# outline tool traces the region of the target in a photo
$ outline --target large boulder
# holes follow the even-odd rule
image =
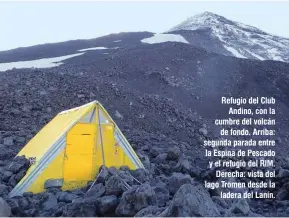
[[[48,197],[45,202],[43,202],[42,206],[43,210],[49,210],[55,207],[56,207],[58,202],[56,197],[52,194],[49,194]]]
[[[250,212],[250,207],[246,199],[242,198],[243,199],[236,199],[234,202],[226,215],[227,216],[248,216],[248,215]]]
[[[29,160],[27,159],[23,156],[18,156],[16,157],[15,157],[10,165],[9,164],[8,170],[14,173],[15,174],[16,174],[23,170],[25,171],[29,168],[30,164]]]
[[[99,215],[104,216],[110,216],[114,215],[115,210],[118,204],[118,200],[116,196],[112,195],[108,196],[104,196],[96,200],[96,203],[95,203],[97,210],[96,210]]]
[[[163,212],[159,215],[162,216],[185,217],[190,216],[190,217],[203,216],[220,216],[220,213],[215,204],[212,200],[208,192],[202,185],[198,185],[194,186],[190,184],[183,184],[177,192],[168,208]]]
[[[192,183],[192,177],[191,179],[190,175],[179,173],[173,173],[169,179],[168,180],[168,188],[171,195],[175,194],[180,187],[185,184],[189,184]]]
[[[129,173],[128,171],[124,172],[126,171],[118,171],[118,176],[129,185],[133,185],[135,182],[134,178]]]
[[[155,193],[153,189],[148,183],[145,183],[139,186],[133,186],[131,189],[124,192],[122,196],[119,204],[115,212],[117,216],[133,216],[142,209],[152,205],[156,205],[156,197]]]
[[[115,175],[109,177],[107,181],[105,183],[105,195],[113,195],[120,196],[126,189],[124,183],[124,182],[119,176]]]
[[[104,184],[107,179],[108,179],[110,175],[109,176],[109,172],[107,168],[108,167],[102,166],[101,166],[99,170],[99,174],[95,177],[97,177],[97,181],[95,182],[99,183],[103,183]]]
[[[11,216],[11,209],[9,205],[7,203],[1,196],[0,198],[0,217],[7,217]]]
[[[141,168],[139,168],[135,170],[131,170],[130,173],[132,176],[133,177],[138,180],[138,181],[142,183],[150,181],[151,177],[150,179],[150,173],[147,169]]]
[[[92,187],[91,188],[87,193],[85,193],[84,197],[92,197],[92,196],[97,198],[103,196],[105,194],[106,190],[103,184],[101,183],[97,183],[99,184],[96,184]]]
[[[172,147],[168,150],[166,159],[169,160],[178,160],[180,158],[181,152],[180,148],[177,146],[173,146],[175,147]]]

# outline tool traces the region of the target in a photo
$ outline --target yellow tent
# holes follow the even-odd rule
[[[102,165],[109,167],[113,166],[118,168],[121,166],[128,166],[130,169],[145,168],[125,137],[107,112],[99,102],[95,101],[82,106],[61,112],[41,130],[38,133],[16,156],[25,155],[32,163],[25,176],[14,188],[10,193],[10,197],[21,195],[25,192],[30,192],[37,193],[45,191],[45,186],[50,182],[55,182],[61,186],[64,191],[86,186],[89,181],[93,181],[99,171],[99,167]]]

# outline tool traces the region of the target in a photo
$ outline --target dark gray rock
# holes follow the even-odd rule
[[[4,172],[3,172],[1,177],[2,181],[7,182],[8,182],[13,175],[14,174],[10,171],[6,171]]]
[[[94,184],[94,185],[87,193],[86,192],[84,196],[85,198],[88,197],[92,197],[92,196],[97,198],[103,196],[105,194],[106,190],[103,184],[101,183],[97,183],[99,184]],[[112,191],[111,189],[110,191]],[[109,187],[109,184],[108,185]]]
[[[212,196],[212,199],[216,205],[221,206],[219,207],[229,209],[229,206],[225,199],[222,198],[218,196]]]
[[[8,195],[9,193],[9,191],[8,186],[4,185],[5,184],[0,184],[0,197],[5,196],[3,195]]]
[[[58,194],[57,193],[62,191],[61,188],[53,187],[49,188],[47,188],[46,191],[46,193],[50,193],[54,195]]]
[[[49,194],[48,198],[47,199],[42,205],[43,210],[49,210],[57,206],[57,199],[53,194]]]
[[[9,205],[7,203],[1,196],[0,198],[0,217],[7,217],[11,216],[11,209]]]
[[[73,200],[78,198],[78,196],[72,193],[66,192],[57,192],[55,196],[56,197],[58,201],[67,203],[71,203]]]
[[[289,170],[287,169],[282,169],[282,167],[279,171],[278,176],[280,178],[288,178],[289,176]]]
[[[63,179],[49,179],[45,181],[44,186],[45,189],[54,188],[61,188],[63,184]]]
[[[17,184],[16,178],[15,180],[16,175],[12,175],[14,176],[11,176],[8,182],[9,185],[13,187],[15,187]]]
[[[27,159],[23,156],[19,156],[15,157],[10,165],[9,164],[8,170],[14,173],[15,174],[19,173],[22,170],[27,171],[27,170],[29,167],[30,163],[28,159]]]
[[[95,204],[97,209],[97,213],[101,215],[102,216],[109,216],[114,215],[115,210],[119,202],[117,197],[113,195],[109,195],[111,196],[104,196],[98,199],[97,199]]]
[[[208,192],[204,187],[200,185],[194,186],[190,184],[184,184],[178,191],[175,195],[171,203],[168,208],[159,215],[160,216],[186,217],[187,216],[193,217],[198,216],[220,216],[220,213],[215,204],[212,200]]]
[[[199,133],[205,136],[209,135],[208,134],[208,130],[205,128],[201,128],[200,130],[199,128]]]
[[[155,217],[159,215],[159,214],[165,209],[154,206],[149,206],[149,207],[141,209],[134,217]]]
[[[21,198],[17,199],[17,204],[19,205],[19,209],[24,210],[29,209],[31,207],[31,203],[28,198]]]
[[[96,210],[94,206],[90,204],[79,202],[75,202],[77,203],[71,203],[67,205],[63,208],[63,216],[72,217],[94,217],[96,214]]]
[[[175,194],[180,187],[184,184],[190,184],[192,181],[192,177],[191,179],[190,175],[186,175],[181,173],[173,173],[171,177],[169,178],[168,183],[168,187],[170,194]]]
[[[31,192],[24,192],[23,195],[23,197],[32,197],[33,195],[33,193]]]
[[[108,170],[109,174],[112,175],[117,175],[119,171],[118,171],[116,167],[109,167]]]
[[[139,157],[145,168],[146,169],[148,170],[151,169],[151,165],[150,158],[149,159],[148,155],[142,154],[143,153],[139,154]]]
[[[282,189],[279,189],[276,195],[276,200],[282,201],[283,200],[289,200],[289,195],[288,191],[284,188],[280,188]]]
[[[6,162],[2,160],[0,160],[0,167],[2,167],[6,165]],[[0,144],[0,151],[3,147],[4,150],[3,146],[2,148]],[[1,171],[0,170],[0,172],[1,172]]]
[[[16,137],[15,141],[22,144],[26,141],[25,137]]]
[[[180,172],[187,174],[190,174],[191,172],[191,166],[190,162],[186,159],[184,158],[180,158],[178,164],[176,165],[174,170],[177,172],[177,171]]]
[[[18,183],[26,174],[26,170],[22,170],[18,173],[17,174],[15,177],[16,183]]]
[[[255,213],[251,211],[248,211],[250,212],[246,215],[249,217],[265,217],[257,213]]]
[[[126,172],[122,171],[118,171],[118,176],[129,185],[134,185],[132,184],[137,183],[128,171]]]
[[[129,171],[130,168],[127,166],[121,166],[120,169],[122,171]]]
[[[11,150],[11,149],[4,145],[0,144],[0,161],[2,160],[6,160],[11,158],[15,155]],[[5,163],[4,165],[6,165]]]
[[[170,160],[178,160],[181,154],[181,151],[179,147],[175,146],[171,148],[170,148],[167,153],[167,158],[165,159]]]
[[[247,216],[250,211],[250,206],[248,204],[247,200],[243,198],[241,199],[236,199],[235,202],[234,202],[229,210],[229,214],[231,215],[232,214],[240,214],[244,216]]]
[[[139,168],[135,170],[130,170],[130,174],[136,179],[140,182],[143,183],[149,181],[150,181],[151,177],[150,179],[150,173],[147,169]]]
[[[279,207],[285,206],[289,206],[289,200],[284,200],[280,201],[276,200],[276,205],[281,206]]]
[[[164,187],[158,186],[157,186],[153,188],[156,195],[157,202],[157,206],[161,207],[167,205],[165,204],[169,201],[170,195],[169,191]]]
[[[105,195],[114,195],[119,196],[127,189],[124,186],[122,179],[118,176],[116,175],[112,175],[114,176],[109,177],[107,181],[105,183]]]
[[[3,139],[3,144],[9,146],[13,146],[14,145],[14,141],[12,137],[7,137]]]
[[[103,185],[108,178],[109,178],[109,173],[107,167],[103,166],[101,166],[99,170],[99,174],[95,177],[97,177],[97,181],[95,182],[99,183],[103,183]]]
[[[190,169],[190,175],[193,177],[200,178],[202,174],[203,169],[198,166],[192,166]]]
[[[31,209],[25,210],[23,212],[25,216],[29,217],[33,217],[37,216],[38,212],[38,209],[32,208]]]
[[[146,183],[139,186],[135,186],[123,193],[119,204],[115,212],[117,216],[134,216],[137,212],[146,207],[155,205],[156,203],[156,196],[154,191],[152,187],[147,183]]]
[[[160,164],[160,163],[164,163],[166,161],[167,157],[167,153],[161,153],[163,154],[159,154],[155,159],[154,162]]]

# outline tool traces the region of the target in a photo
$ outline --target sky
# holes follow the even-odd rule
[[[261,29],[269,33],[289,38],[289,30],[288,26],[289,14],[289,2],[282,1],[262,2],[256,2],[248,1],[236,2],[230,1],[218,2],[214,1],[210,2],[205,1],[183,2],[179,1],[139,2],[119,2],[113,2],[109,1],[103,2],[39,2],[22,2],[0,1],[0,50],[7,50],[19,47],[24,47],[39,44],[58,42],[76,39],[85,39],[94,38],[112,33],[136,31],[164,32],[188,18],[197,14],[207,11],[221,15],[229,19],[247,24]]]

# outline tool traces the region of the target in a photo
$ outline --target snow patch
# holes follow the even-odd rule
[[[121,42],[123,40],[116,40],[112,42],[118,43],[116,42]]]
[[[239,58],[247,58],[241,54],[235,49],[231,47],[226,46],[224,45],[225,48],[235,56]]]
[[[84,51],[97,50],[109,49],[105,47],[90,47],[92,48],[88,48],[79,50],[78,51],[82,52]]]
[[[48,68],[55,67],[59,66],[63,64],[61,61],[78,56],[85,54],[83,53],[76,53],[78,54],[73,54],[64,56],[49,58],[45,58],[36,60],[24,61],[13,62],[7,63],[0,63],[0,71],[5,71],[10,70],[14,68],[18,69],[25,68]]]
[[[144,43],[152,44],[168,42],[174,42],[189,43],[184,37],[178,34],[153,34],[155,35],[149,38],[142,39],[141,42]]]
[[[256,58],[260,60],[266,60],[264,58],[256,54],[251,52],[248,50],[246,50],[247,52]]]
[[[272,59],[275,60],[280,61],[284,61],[284,60],[280,55],[277,49],[276,48],[272,48],[267,50],[269,54],[269,57],[270,55]]]

